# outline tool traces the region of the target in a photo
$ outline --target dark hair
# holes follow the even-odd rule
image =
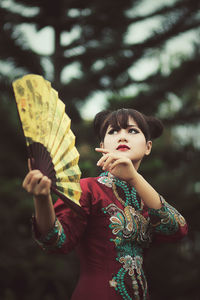
[[[154,139],[159,137],[162,133],[164,128],[162,122],[158,119],[154,117],[150,116],[146,116],[146,115],[134,109],[127,109],[123,108],[114,111],[104,110],[96,114],[94,121],[94,128],[101,142],[102,140],[103,142],[108,126],[110,125],[114,128],[127,128],[128,122],[128,118],[129,116],[133,118],[136,123],[143,133],[146,139],[146,141]]]

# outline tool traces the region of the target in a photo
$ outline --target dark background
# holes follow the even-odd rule
[[[80,162],[83,177],[96,175],[100,171],[95,167],[98,156],[93,149],[98,143],[93,131],[90,119],[83,119],[82,108],[88,99],[95,99],[91,104],[91,110],[96,106],[95,93],[105,92],[106,108],[132,107],[145,113],[155,115],[162,119],[165,126],[165,133],[154,145],[151,157],[144,162],[140,170],[146,179],[173,205],[184,215],[189,225],[189,235],[179,244],[161,244],[152,247],[147,258],[147,271],[150,291],[153,300],[199,300],[200,256],[200,182],[199,177],[200,155],[200,129],[199,125],[200,107],[200,46],[200,28],[199,1],[189,0],[171,1],[97,0],[17,1],[1,0],[0,5],[0,144],[0,235],[1,240],[0,257],[0,299],[5,300],[55,300],[69,299],[78,278],[78,261],[73,253],[67,256],[47,256],[36,247],[32,239],[30,221],[33,208],[32,199],[21,188],[22,181],[27,172],[27,156],[23,136],[17,115],[15,102],[11,84],[13,80],[28,73],[40,74],[51,81],[54,88],[59,91],[59,95],[66,105],[66,110],[72,121],[72,128],[77,138],[77,147],[81,155]],[[31,39],[34,45],[34,39],[23,28],[29,25],[38,32],[48,27],[54,32],[53,49],[49,54],[42,53],[29,44]],[[78,67],[79,75],[70,77],[64,80],[64,68],[71,65]],[[146,61],[145,69],[147,76],[131,76],[130,67],[137,72],[141,61]],[[62,39],[63,34],[74,30],[78,33],[65,44]],[[148,72],[148,67],[153,58],[156,68]],[[167,46],[173,41],[173,52],[167,52]],[[130,29],[131,42],[127,43],[125,37]],[[139,41],[137,29],[140,24],[142,29]],[[186,40],[181,48],[179,38]],[[151,24],[156,21],[160,21],[150,30]]]

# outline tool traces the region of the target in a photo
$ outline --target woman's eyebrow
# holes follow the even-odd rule
[[[109,128],[116,129],[120,128],[120,126],[109,125],[108,128],[109,130]]]
[[[135,127],[139,129],[140,128],[136,125],[132,124],[127,124],[127,127]]]
[[[118,126],[116,127],[112,125],[109,125],[107,129],[108,130],[113,129],[117,130],[123,127]],[[127,124],[126,128],[130,128],[133,127],[139,129],[139,127],[137,125],[133,124]]]

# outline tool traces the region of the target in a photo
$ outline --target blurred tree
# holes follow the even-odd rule
[[[184,50],[165,63],[166,46],[175,38],[199,30],[200,21],[199,14],[200,1],[192,0],[166,1],[138,1],[134,0],[98,1],[59,0],[55,3],[50,1],[15,1],[1,0],[0,5],[0,82],[1,98],[0,113],[2,141],[0,151],[0,197],[5,200],[0,202],[0,218],[2,224],[0,234],[2,242],[0,267],[3,271],[0,282],[0,298],[4,300],[15,299],[65,299],[70,297],[77,278],[77,264],[72,255],[64,259],[57,256],[53,258],[46,257],[33,247],[27,225],[32,209],[31,199],[20,190],[21,178],[25,175],[26,169],[24,158],[25,148],[13,98],[10,81],[27,73],[35,73],[40,74],[51,80],[54,87],[59,90],[60,97],[66,104],[76,135],[81,158],[80,164],[84,176],[95,175],[98,170],[94,167],[97,156],[92,148],[97,141],[92,131],[91,122],[81,120],[80,109],[87,99],[93,97],[97,91],[105,91],[105,98],[109,97],[107,108],[132,107],[160,117],[166,126],[164,137],[157,141],[150,160],[146,161],[140,170],[160,192],[185,215],[190,225],[190,236],[178,247],[174,245],[156,245],[151,251],[147,265],[151,292],[154,300],[167,299],[198,300],[199,256],[200,227],[199,223],[200,189],[199,179],[200,147],[198,140],[200,102],[199,93],[199,38],[192,44],[190,54],[186,55]],[[37,32],[50,26],[54,33],[54,51],[46,56],[31,48],[27,36],[23,34],[22,26],[31,25]],[[144,60],[154,62],[153,72],[148,65],[149,74],[142,76],[136,72]],[[139,37],[140,24],[143,29]],[[70,270],[76,270],[73,277]],[[71,75],[72,67],[76,75]]]
[[[56,4],[45,0],[41,1],[12,1],[12,6],[9,1],[3,0],[1,6],[1,27],[2,33],[1,37],[3,46],[0,53],[2,58],[15,67],[19,67],[22,72],[33,72],[50,77],[50,69],[45,65],[51,65],[53,70],[53,84],[59,91],[61,97],[68,105],[72,118],[78,120],[77,103],[84,101],[94,92],[100,90],[115,92],[123,91],[130,86],[142,86],[142,93],[138,97],[141,107],[145,106],[152,110],[156,111],[160,100],[168,90],[176,90],[191,80],[198,72],[198,52],[193,62],[189,61],[185,63],[183,73],[181,64],[176,73],[170,72],[166,75],[157,73],[148,77],[142,81],[134,79],[130,74],[130,68],[136,67],[141,58],[158,56],[168,40],[197,28],[200,22],[198,15],[199,3],[195,0],[186,0],[172,1],[172,5],[161,2],[159,6],[152,1],[155,7],[148,12],[137,12],[140,5],[145,8],[146,1],[129,0],[125,2],[121,0],[114,3],[110,1],[82,1],[78,0],[68,1],[59,0]],[[22,24],[32,24],[37,31],[49,27],[53,28],[54,36],[54,52],[50,55],[40,55],[29,48],[27,41],[19,29]],[[144,38],[140,38],[140,42],[128,41],[128,36],[137,34],[137,26],[134,31],[134,26],[142,22],[147,25],[151,22],[157,22],[156,30],[150,25],[144,32]],[[75,78],[70,76],[67,70],[72,65],[77,71]],[[19,70],[15,70],[12,76],[19,77]],[[150,99],[155,99],[151,105],[145,105]],[[173,79],[176,74],[176,80]]]

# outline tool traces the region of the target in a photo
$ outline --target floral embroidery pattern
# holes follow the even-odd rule
[[[110,174],[107,176],[101,176],[98,178],[98,182],[99,182],[107,186],[108,187],[112,188],[113,180],[114,180],[114,176]]]
[[[117,257],[116,259],[122,266],[116,275],[109,282],[111,287],[115,288],[116,291],[120,293],[120,294],[124,300],[131,300],[132,298],[130,295],[134,294],[136,300],[140,300],[140,289],[143,295],[143,299],[146,299],[147,291],[147,286],[145,277],[142,269],[143,259],[143,248],[147,248],[151,240],[151,233],[149,223],[149,219],[146,219],[138,212],[132,207],[128,206],[123,210],[119,209],[115,204],[110,204],[107,208],[103,209],[104,213],[108,213],[110,216],[110,227],[115,238],[110,240],[115,243],[117,253]]]
[[[65,234],[62,226],[58,219],[56,218],[53,228],[43,237],[37,238],[35,237],[36,242],[37,242],[42,249],[48,251],[52,251],[56,249],[57,248],[61,248],[65,242],[66,239],[66,235]]]
[[[111,224],[108,226],[112,229],[112,233],[118,237],[112,241],[114,241],[117,246],[122,238],[124,239],[132,241],[136,241],[144,247],[148,247],[151,240],[150,222],[149,219],[147,219],[132,207],[130,206],[125,207],[123,211],[114,204],[110,204],[104,211],[108,213],[109,213],[110,217]]]
[[[173,207],[166,202],[162,196],[160,196],[161,201],[163,206],[159,209],[149,209],[149,215],[151,219],[152,227],[153,225],[155,233],[160,233],[168,235],[175,233],[178,230],[179,226],[185,226],[186,222],[182,215]]]

